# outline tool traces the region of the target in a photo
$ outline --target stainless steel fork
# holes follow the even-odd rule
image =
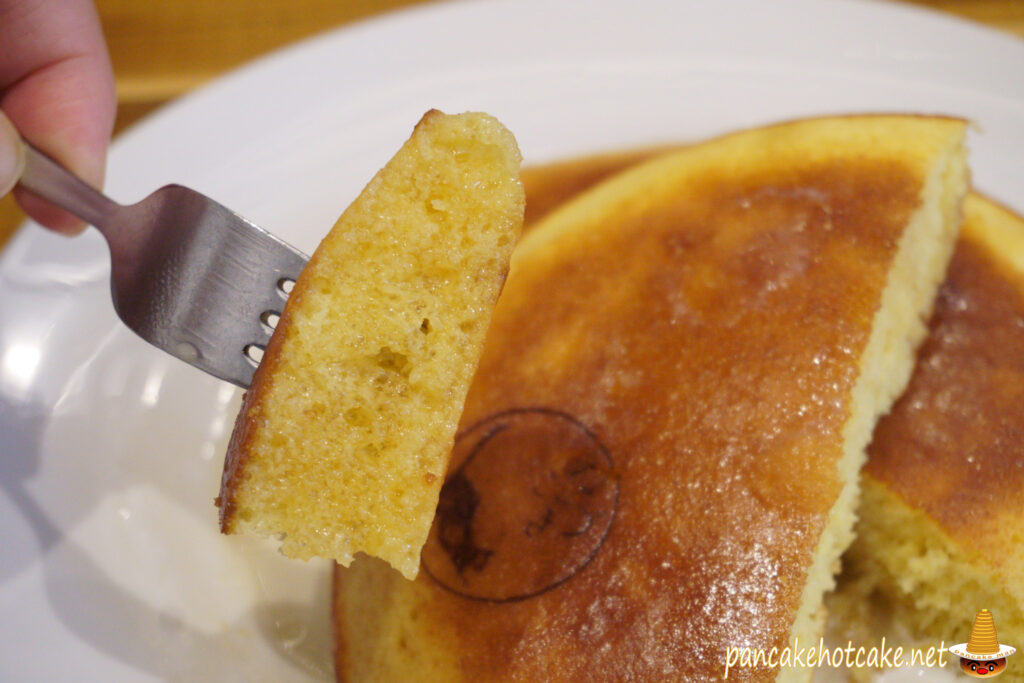
[[[105,237],[111,253],[111,285],[114,307],[123,322],[149,343],[214,376],[247,388],[293,283],[309,258],[293,247],[202,194],[177,184],[163,187],[136,204],[123,207],[104,196],[26,142],[26,165],[19,185],[95,226]]]

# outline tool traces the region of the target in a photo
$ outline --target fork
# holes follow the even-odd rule
[[[111,287],[114,309],[122,321],[147,342],[218,378],[247,389],[291,288],[309,258],[273,235],[202,194],[181,185],[166,185],[136,204],[121,206],[96,190],[25,141],[25,166],[19,185],[96,227],[107,241],[111,256]]]

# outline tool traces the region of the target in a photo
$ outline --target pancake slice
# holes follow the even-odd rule
[[[423,117],[410,138],[338,220],[296,282],[239,414],[226,459],[219,505],[224,533],[248,530],[281,537],[281,552],[294,558],[327,557],[347,565],[358,550],[381,558],[410,578],[418,572],[420,551],[428,534],[466,392],[481,354],[484,336],[522,224],[524,201],[519,175],[520,156],[514,138],[498,121],[482,113],[448,116],[434,110]]]
[[[845,556],[840,592],[829,601],[837,619],[879,632],[898,629],[929,644],[966,642],[977,610],[990,609],[996,621],[1000,641],[1024,647],[1024,302],[1024,219],[975,194],[966,199],[963,228],[908,390],[877,426],[863,473],[857,538]],[[1024,668],[1012,657],[1001,681],[1024,681]]]
[[[522,681],[721,680],[729,647],[782,648],[795,637],[816,644],[822,625],[822,598],[852,531],[859,468],[874,424],[904,386],[957,231],[966,183],[962,121],[942,118],[867,116],[801,121],[731,135],[651,160],[590,190],[540,222],[519,244],[469,395],[418,580],[405,583],[378,561],[361,559],[335,574],[336,667],[339,680]],[[762,667],[729,671],[737,680],[807,680],[811,670]]]

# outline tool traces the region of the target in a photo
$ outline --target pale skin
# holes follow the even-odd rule
[[[17,133],[97,188],[102,186],[106,157],[116,109],[114,81],[104,39],[95,8],[90,0],[0,0],[0,197],[13,190],[16,199],[28,215],[42,225],[65,234],[75,234],[85,228],[81,221],[15,186],[23,165]]]

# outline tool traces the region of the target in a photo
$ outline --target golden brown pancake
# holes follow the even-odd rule
[[[358,550],[384,559],[410,578],[418,572],[420,550],[428,534],[466,392],[481,353],[485,332],[522,224],[524,198],[518,175],[520,156],[514,138],[498,121],[484,114],[445,115],[434,110],[425,115],[410,138],[341,217],[299,276],[246,397],[229,445],[220,499],[222,531],[232,533],[245,529],[282,537],[281,552],[295,558],[328,557],[347,565]]]
[[[335,575],[338,680],[498,681],[709,680],[723,677],[727,647],[783,647],[791,637],[816,640],[821,624],[821,599],[851,532],[858,471],[873,424],[903,387],[954,240],[966,178],[960,120],[910,117],[851,117],[797,122],[731,135],[647,162],[607,181],[545,218],[519,244],[470,393],[418,580],[408,583],[380,562],[363,558]],[[765,668],[730,671],[739,680],[772,680],[778,672]]]
[[[970,195],[965,204],[965,223],[912,377],[905,393],[876,428],[863,476],[857,538],[845,557],[842,590],[833,602],[843,619],[882,628],[902,626],[911,636],[934,643],[966,642],[976,611],[989,608],[998,624],[1000,640],[1020,649],[1024,644],[1024,219],[980,196]],[[1001,681],[1024,681],[1024,665],[1011,656]]]

